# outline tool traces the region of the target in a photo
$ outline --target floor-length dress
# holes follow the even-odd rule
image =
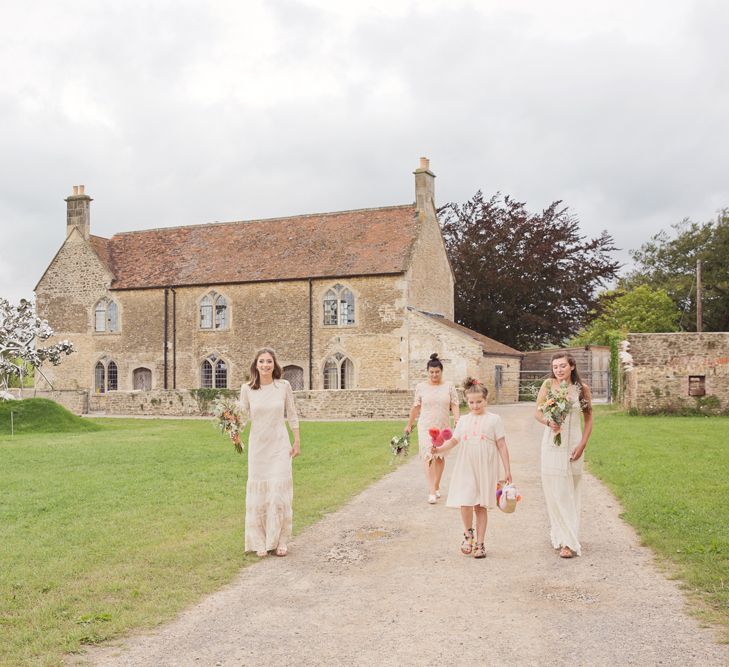
[[[449,484],[449,491],[446,503],[447,507],[478,506],[491,509],[496,507],[496,493],[499,471],[499,458],[496,443],[498,439],[505,437],[503,422],[500,416],[489,412],[479,415],[470,413],[461,417],[453,434],[459,441],[454,450],[456,458],[452,475]]]
[[[421,410],[418,419],[418,435],[419,453],[422,459],[430,459],[431,447],[431,440],[427,430],[431,428],[443,429],[450,428],[450,411],[452,405],[457,411],[459,402],[457,391],[451,382],[442,382],[438,384],[433,384],[429,382],[421,382],[416,385],[414,401],[414,406],[420,406]],[[435,455],[439,458],[444,458],[444,455]]]
[[[581,500],[581,484],[584,460],[584,455],[576,461],[570,461],[570,451],[580,443],[582,435],[581,412],[579,397],[579,389],[575,384],[569,387],[568,396],[572,403],[570,410],[561,427],[561,446],[554,445],[554,432],[545,425],[541,447],[541,473],[543,490],[550,522],[550,537],[554,548],[568,547],[578,555],[582,554],[579,539]]]
[[[252,422],[248,443],[248,478],[246,488],[245,551],[268,551],[280,547],[285,548],[292,533],[292,508],[293,492],[291,444],[285,421],[287,419],[291,428],[298,428],[298,421],[292,390],[288,381],[281,379],[255,390],[247,384],[243,385],[240,396],[240,405]]]

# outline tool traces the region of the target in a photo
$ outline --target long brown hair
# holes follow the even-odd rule
[[[276,353],[272,348],[265,347],[260,349],[256,352],[250,368],[250,375],[251,379],[248,386],[255,390],[260,389],[260,374],[257,367],[257,362],[260,356],[266,353],[271,355],[274,363],[273,373],[272,374],[274,380],[281,378],[283,373],[281,368],[277,360]]]
[[[575,358],[570,354],[566,352],[558,352],[552,355],[550,362],[550,378],[556,379],[552,366],[553,361],[565,358],[571,367],[570,379],[571,383],[577,386],[579,390],[579,400],[582,411],[586,413],[590,413],[592,409],[590,401],[586,398],[584,389],[585,385],[577,369]]]

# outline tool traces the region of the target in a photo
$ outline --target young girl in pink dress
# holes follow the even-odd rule
[[[416,384],[415,397],[405,432],[409,434],[416,419],[418,420],[418,439],[420,456],[424,463],[425,474],[429,490],[428,503],[435,504],[440,496],[440,483],[445,464],[443,456],[439,451],[436,455],[431,453],[431,442],[428,432],[430,428],[444,429],[450,427],[450,412],[454,417],[454,427],[458,420],[460,413],[460,405],[458,395],[453,384],[442,380],[443,365],[435,352],[427,363],[428,381]]]
[[[498,457],[500,457],[504,468],[506,481],[511,482],[510,460],[501,417],[486,410],[488,390],[481,382],[473,378],[467,378],[464,383],[464,391],[470,412],[459,420],[452,438],[438,448],[432,448],[442,454],[458,445],[455,464],[449,487],[447,507],[459,507],[464,528],[464,540],[461,546],[461,552],[467,555],[473,553],[474,558],[484,558],[486,554],[484,542],[488,516],[486,510],[496,508],[496,493],[499,469]],[[473,514],[476,514],[476,532],[474,549]]]

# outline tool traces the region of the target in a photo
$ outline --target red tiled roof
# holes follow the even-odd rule
[[[91,235],[89,240],[95,252],[106,268],[111,271],[111,260],[109,250],[109,239],[102,237]]]
[[[275,219],[208,224],[120,233],[107,240],[92,236],[91,242],[98,255],[115,276],[111,289],[145,288],[166,286],[201,285],[295,279],[315,277],[390,274],[404,272],[418,231],[418,224],[414,205],[307,215]]]
[[[423,314],[435,321],[472,338],[482,346],[484,352],[490,355],[517,356],[522,357],[523,353],[509,346],[470,329],[455,322],[438,315],[423,312]]]

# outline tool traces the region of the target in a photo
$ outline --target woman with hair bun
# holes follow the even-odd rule
[[[424,463],[424,469],[429,492],[428,503],[434,504],[441,495],[440,484],[445,464],[444,455],[439,453],[431,454],[431,443],[428,431],[431,428],[443,429],[450,428],[450,415],[452,411],[454,419],[453,426],[457,424],[460,413],[460,404],[457,392],[452,383],[443,381],[443,365],[437,353],[431,354],[426,366],[428,381],[417,383],[414,401],[405,430],[409,435],[417,418],[418,424],[419,453]]]

